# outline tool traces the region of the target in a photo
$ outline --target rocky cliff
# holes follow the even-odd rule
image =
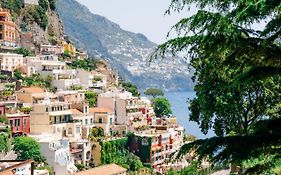
[[[17,25],[20,36],[20,40],[21,46],[29,49],[38,52],[39,46],[42,44],[55,44],[60,42],[63,37],[64,32],[63,31],[63,27],[62,23],[55,10],[56,7],[55,0],[38,0],[38,5],[24,4],[22,0],[0,0],[0,4],[2,8],[6,8],[10,10],[15,22]]]

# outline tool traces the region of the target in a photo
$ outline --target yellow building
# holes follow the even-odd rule
[[[65,53],[69,53],[71,57],[75,57],[76,55],[76,49],[73,44],[69,43],[64,41],[62,44],[63,44],[64,52]]]

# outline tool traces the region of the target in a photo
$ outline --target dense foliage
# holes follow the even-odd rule
[[[101,142],[100,144],[102,148],[101,153],[101,160],[102,164],[106,164],[115,163],[129,170],[130,171],[137,171],[141,168],[143,167],[143,166],[139,158],[127,150],[127,138],[123,138],[123,139],[114,140],[114,141],[105,142]]]
[[[103,128],[97,127],[93,127],[90,132],[90,137],[95,138],[105,137],[103,136],[105,135],[104,132]]]
[[[152,105],[155,113],[157,117],[166,117],[172,114],[171,105],[168,99],[163,97],[164,98],[156,98],[152,99]]]
[[[130,82],[122,82],[121,85],[126,91],[131,92],[133,96],[138,97],[140,96],[140,93],[136,85],[135,85]]]
[[[24,160],[33,159],[36,163],[40,163],[43,162],[43,158],[41,155],[40,150],[40,146],[37,142],[37,141],[30,137],[16,137],[14,140],[13,145],[14,143],[14,147],[13,149],[17,155],[17,159],[20,160]]]
[[[52,10],[55,10],[56,6],[55,5],[56,1],[54,0],[39,0],[39,6],[35,6],[29,9],[30,10],[26,13],[22,13],[21,9],[23,8],[24,4],[23,5],[23,0],[2,0],[0,3],[3,8],[5,8],[10,9],[14,19],[16,20],[21,12],[23,15],[23,20],[24,26],[23,24],[22,28],[25,28],[26,23],[31,22],[36,22],[41,28],[45,30],[47,28],[48,22],[48,17],[46,12],[50,9],[49,8]]]
[[[20,47],[22,48],[17,48],[16,51],[17,54],[22,54],[25,58],[27,56],[31,56],[32,55],[31,51],[27,50],[29,49],[24,48]]]
[[[98,60],[92,59],[76,59],[72,61],[69,66],[74,69],[78,69],[79,68],[83,69],[87,71],[91,71],[96,69],[97,65],[99,62]]]
[[[158,96],[163,96],[164,94],[162,90],[160,89],[154,88],[151,88],[147,89],[144,93],[145,95],[152,96],[154,98],[156,98]]]
[[[6,127],[6,129],[0,132],[0,152],[4,152],[4,153],[8,152],[10,148],[10,144],[12,143],[10,143],[11,129],[8,127]],[[1,116],[0,120],[1,119],[0,123],[3,123],[8,124],[8,119],[6,117],[2,116]]]
[[[48,76],[48,77],[44,79],[40,74],[32,74],[32,75],[28,77],[24,77],[19,70],[16,69],[14,72],[14,76],[17,80],[21,80],[24,87],[25,86],[37,86],[46,88],[51,91],[53,92],[56,91],[56,88],[52,86],[52,76]]]
[[[85,94],[85,98],[88,103],[90,107],[95,107],[97,103],[98,93],[91,91],[86,91]]]
[[[191,60],[191,65],[195,71],[193,78],[195,84],[196,98],[190,101],[190,120],[198,123],[203,133],[207,133],[212,128],[219,137],[205,140],[199,140],[188,146],[191,150],[196,148],[198,153],[203,157],[216,161],[236,162],[248,169],[242,162],[262,157],[266,160],[272,155],[276,161],[271,161],[269,166],[268,161],[256,161],[250,171],[270,174],[278,164],[281,143],[280,131],[274,132],[272,127],[263,127],[263,133],[253,132],[257,127],[268,125],[272,119],[281,117],[280,103],[281,99],[280,75],[281,69],[281,49],[280,45],[281,27],[281,2],[268,0],[247,1],[241,0],[236,1],[232,0],[221,1],[201,0],[173,0],[167,13],[184,11],[196,5],[198,9],[197,13],[189,17],[183,18],[172,28],[178,33],[178,37],[170,40],[159,46],[155,56],[162,55],[168,52],[174,54],[181,52],[187,53]],[[265,27],[255,27],[260,23],[265,23]]]

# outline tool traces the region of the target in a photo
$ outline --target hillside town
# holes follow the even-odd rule
[[[0,90],[1,94],[0,105],[0,142],[1,146],[0,163],[0,174],[41,175],[54,174],[58,175],[111,174],[127,174],[133,171],[143,174],[153,174],[158,173],[163,174],[170,169],[181,169],[189,165],[188,161],[191,157],[186,157],[181,160],[172,161],[173,155],[178,152],[184,141],[185,129],[177,123],[176,117],[170,116],[156,117],[152,100],[130,91],[116,73],[105,61],[97,60],[91,60],[86,52],[76,48],[73,44],[64,37],[56,44],[40,44],[33,52],[21,45],[22,40],[19,28],[13,20],[11,13],[8,9],[0,8],[0,63],[1,77]],[[20,152],[15,144],[21,141],[20,138],[31,139],[38,143],[43,161],[32,159],[23,160],[21,155],[16,154]],[[128,157],[126,161],[135,161],[131,163],[118,161],[119,154]],[[37,0],[24,0],[27,5],[39,5]],[[122,167],[123,163],[129,167]]]

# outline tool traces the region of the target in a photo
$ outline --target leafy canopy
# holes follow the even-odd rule
[[[281,89],[280,85],[281,49],[280,37],[281,31],[281,1],[265,0],[248,1],[244,0],[173,0],[166,14],[188,10],[196,5],[198,9],[197,13],[188,17],[181,19],[172,29],[178,33],[178,37],[174,38],[159,46],[155,52],[154,57],[163,56],[167,53],[176,54],[180,52],[186,53],[195,72],[193,78],[196,83],[194,89],[196,93],[196,98],[190,101],[190,120],[198,123],[203,133],[207,133],[212,128],[219,137],[203,140],[199,140],[191,144],[186,145],[187,150],[196,148],[197,152],[203,157],[215,161],[236,161],[240,163],[245,160],[255,159],[261,156],[274,156],[274,160],[278,158],[281,137],[280,132],[274,133],[266,126],[263,133],[254,132],[255,127],[264,126],[270,121],[281,117],[280,113]],[[272,173],[275,165],[269,165],[267,161],[257,162],[252,168],[253,171],[261,173]],[[259,23],[265,23],[264,27],[258,28],[254,26]]]
[[[171,114],[172,114],[171,105],[167,98],[155,98],[151,101],[153,101],[153,108],[155,113],[157,117],[165,117]]]
[[[151,88],[147,89],[144,93],[145,95],[152,96],[154,98],[158,96],[163,96],[164,94],[162,90],[160,89],[154,88]]]
[[[28,137],[17,137],[16,139],[15,137],[13,144],[14,144],[14,148],[13,149],[17,155],[17,159],[20,160],[24,160],[33,159],[36,163],[40,163],[43,162],[43,158],[41,155],[40,150],[40,146],[37,141],[32,138]]]

